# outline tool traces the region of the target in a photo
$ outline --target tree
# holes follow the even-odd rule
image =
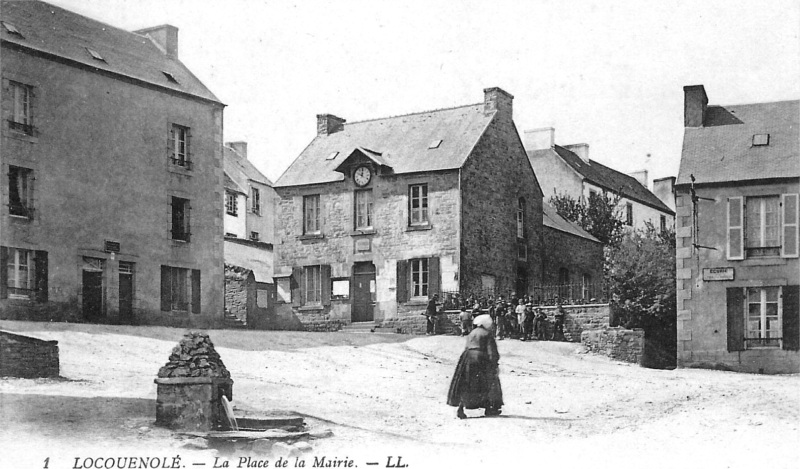
[[[616,247],[622,238],[624,232],[623,227],[623,222],[620,215],[619,196],[606,193],[600,194],[592,193],[587,204],[582,200],[577,200],[566,194],[557,194],[550,197],[550,204],[554,206],[558,214],[566,219],[575,223],[602,242],[604,246]]]
[[[657,367],[674,366],[675,361],[676,301],[675,234],[672,230],[661,232],[648,223],[645,229],[633,231],[622,237],[618,246],[609,250],[607,259],[608,267],[607,273],[612,301],[613,325],[619,325],[629,328],[640,328],[644,329],[650,354],[643,359],[643,364]]]

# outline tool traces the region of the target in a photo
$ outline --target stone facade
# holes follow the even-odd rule
[[[247,284],[250,271],[236,266],[225,265],[225,311],[233,315],[241,321],[246,323],[248,314],[247,308],[248,298]]]
[[[600,284],[603,280],[603,245],[597,242],[549,227],[543,227],[543,265],[542,280],[544,285],[556,285],[564,283],[578,285],[588,279],[590,284]],[[565,283],[560,276],[565,268],[569,278]],[[584,292],[574,292],[575,296],[582,297]],[[589,301],[591,297],[583,299]]]
[[[640,365],[645,346],[644,331],[641,329],[636,329],[630,330],[622,328],[603,328],[605,329],[588,330],[581,333],[581,341],[586,351],[599,354],[605,355],[613,359],[638,364]]]
[[[47,341],[4,331],[0,331],[0,376],[4,377],[35,378],[45,378],[58,377],[60,367],[58,341]]]
[[[6,178],[0,188],[0,229],[4,262],[15,262],[9,257],[19,253],[35,253],[36,269],[28,268],[35,282],[26,290],[0,291],[0,318],[56,320],[208,327],[222,320],[223,277],[222,216],[222,131],[223,105],[218,101],[119,74],[115,68],[108,72],[69,60],[10,46],[4,38],[2,46],[2,116],[0,172],[8,175],[12,167],[23,168],[33,176],[29,189],[31,209],[29,217],[16,216],[9,211],[10,188]],[[10,89],[20,82],[32,90],[33,128],[28,132],[8,127],[13,107]],[[184,272],[186,307],[163,308],[164,266]],[[174,124],[188,130],[190,165],[175,165],[170,158],[169,141]],[[184,206],[189,234],[179,241],[172,233],[173,197],[188,201]],[[54,7],[52,14],[64,19],[58,26],[68,28],[92,21]],[[12,286],[5,263],[0,268],[3,287]],[[113,34],[128,35],[140,47],[143,37],[115,30]],[[20,2],[15,8],[37,8],[38,2]],[[94,44],[81,42],[80,50]],[[44,13],[51,17],[50,5]]]
[[[606,304],[588,305],[568,305],[562,306],[565,314],[563,330],[566,342],[576,342],[581,341],[582,333],[587,330],[592,330],[610,326],[610,306]],[[556,307],[540,307],[546,313],[551,325],[556,311]],[[553,326],[549,325],[549,330]]]
[[[372,167],[376,175],[365,187],[371,191],[373,227],[366,230],[354,230],[355,192],[359,189],[347,169],[343,180],[314,184],[282,185],[283,176],[276,185],[278,197],[275,267],[278,294],[277,315],[290,317],[309,330],[333,330],[354,321],[353,308],[358,269],[375,272],[371,286],[372,314],[369,319],[386,327],[417,330],[420,311],[425,309],[429,295],[438,292],[481,288],[489,276],[496,289],[526,291],[541,282],[542,196],[512,119],[511,96],[500,89],[485,90],[485,107],[478,111],[489,117],[476,142],[445,142],[463,147],[468,153],[460,167],[396,174],[377,163],[371,149],[355,152],[342,164],[352,168],[365,165]],[[428,222],[417,226],[410,224],[409,187],[426,183]],[[429,264],[428,295],[416,296],[409,290],[410,260],[427,259]],[[308,235],[303,234],[304,196],[319,196],[320,234]],[[322,298],[312,304],[306,303],[305,287],[307,267],[321,266]],[[332,130],[325,124],[318,139],[325,139],[331,131],[347,134],[348,126],[334,116],[322,115],[323,124],[335,120]],[[517,212],[521,200],[524,207],[524,237],[517,238]],[[350,290],[338,295],[330,290],[338,280]]]

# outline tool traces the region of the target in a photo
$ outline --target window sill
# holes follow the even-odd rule
[[[378,232],[373,228],[366,228],[364,229],[359,229],[355,230],[350,233],[350,236],[374,235]]]
[[[427,306],[429,299],[424,297],[418,297],[416,298],[412,298],[403,304],[407,306]]]
[[[7,137],[15,139],[24,141],[30,143],[38,143],[39,138],[37,134],[32,135],[25,132],[20,131],[11,129],[7,129],[2,133]]]
[[[168,163],[168,171],[177,174],[185,176],[192,176],[192,170],[187,168],[183,166]]]
[[[321,304],[317,305],[311,305],[301,306],[298,311],[305,312],[310,312],[321,311],[325,308]]]
[[[433,226],[429,223],[425,224],[415,225],[409,225],[406,227],[406,231],[420,231],[431,230]]]
[[[314,234],[306,234],[297,236],[296,239],[301,240],[299,241],[312,240],[317,240],[324,239],[324,235],[320,233],[316,233]]]
[[[751,258],[742,260],[740,265],[744,267],[751,266],[764,266],[785,265],[787,260],[786,258],[778,257],[761,257],[759,258]]]
[[[14,220],[20,221],[29,222],[33,220],[32,218],[28,216],[22,215],[9,214],[9,217]]]

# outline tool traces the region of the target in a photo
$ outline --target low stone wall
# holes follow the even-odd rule
[[[610,326],[610,305],[606,304],[591,304],[589,305],[568,305],[562,306],[565,316],[564,332],[565,340],[569,342],[577,342],[582,341],[582,332],[586,330],[592,330]],[[540,307],[547,314],[549,322],[548,327],[548,331],[552,331],[553,320],[557,307],[554,306]]]
[[[60,368],[58,341],[47,341],[5,331],[0,331],[0,376],[27,378],[58,377]]]
[[[613,359],[632,363],[641,364],[645,341],[644,336],[644,330],[640,329],[633,329],[633,330],[617,327],[583,331],[581,335],[581,342],[587,352],[597,353],[608,356]]]

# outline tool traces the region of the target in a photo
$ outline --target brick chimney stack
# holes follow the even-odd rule
[[[343,126],[346,122],[346,120],[331,114],[317,114],[317,135],[321,136],[324,135],[329,135],[338,131],[343,130]]]
[[[708,103],[708,99],[703,85],[684,86],[684,119],[685,127],[703,127]]]
[[[225,145],[233,150],[241,156],[247,159],[247,142],[243,141],[237,141],[233,142],[227,142]]]
[[[509,119],[513,119],[513,107],[512,105],[514,97],[509,93],[498,87],[494,87],[484,89],[484,112],[487,114],[497,111],[500,115]]]
[[[167,57],[174,59],[178,59],[178,27],[166,24],[136,31],[134,32],[138,34],[150,37],[159,47],[163,51]]]

